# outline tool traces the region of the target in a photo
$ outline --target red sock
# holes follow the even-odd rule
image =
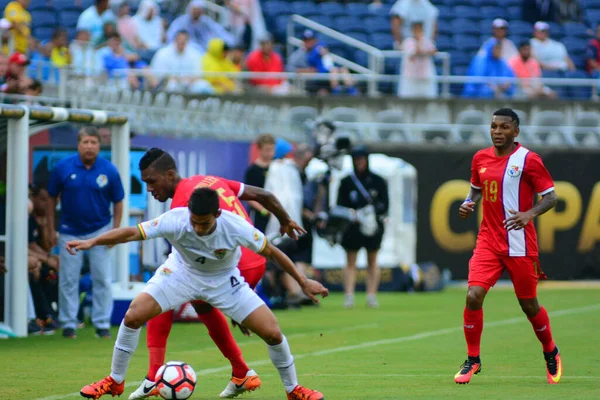
[[[147,322],[147,344],[149,351],[149,362],[148,377],[150,380],[154,380],[158,369],[165,363],[165,359],[167,339],[171,330],[173,322],[173,311],[171,310],[157,316],[151,319]]]
[[[555,346],[552,336],[549,318],[546,309],[543,307],[541,307],[539,312],[536,316],[532,318],[528,318],[532,325],[535,333],[538,339],[542,344],[544,352],[550,352],[554,350]]]
[[[483,326],[483,309],[475,310],[470,310],[465,307],[463,316],[464,320],[464,334],[466,339],[468,352],[468,357],[480,357],[480,345]]]
[[[231,363],[234,376],[238,378],[244,378],[249,369],[242,356],[242,352],[233,337],[227,321],[224,315],[217,308],[213,308],[207,313],[201,314],[200,317],[206,326],[212,339],[222,353]]]

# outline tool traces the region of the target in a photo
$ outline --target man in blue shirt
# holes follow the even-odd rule
[[[78,154],[63,159],[53,168],[47,189],[50,197],[48,208],[48,216],[54,215],[59,195],[61,203],[60,224],[58,229],[59,237],[57,238],[54,225],[54,218],[48,218],[48,230],[51,235],[53,245],[59,244],[60,252],[59,291],[59,320],[63,327],[63,337],[76,338],[77,316],[79,304],[79,282],[83,258],[83,252],[71,257],[66,250],[66,243],[71,240],[90,238],[109,230],[111,219],[110,204],[114,203],[114,217],[112,227],[116,228],[120,226],[122,215],[122,202],[124,198],[124,191],[118,171],[110,161],[99,157],[101,139],[96,127],[84,127],[78,133]],[[88,251],[93,289],[93,299],[92,322],[96,328],[96,336],[104,338],[110,337],[109,329],[113,303],[111,290],[112,276],[111,258],[107,247],[101,246]]]

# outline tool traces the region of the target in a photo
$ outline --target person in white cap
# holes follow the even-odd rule
[[[390,11],[392,33],[394,37],[396,49],[401,49],[404,39],[411,36],[411,27],[414,22],[423,22],[424,36],[434,42],[437,34],[437,19],[440,11],[428,0],[397,0],[394,4]]]
[[[549,70],[560,71],[575,70],[575,66],[569,56],[566,48],[564,44],[549,38],[549,24],[539,20],[534,26],[534,37],[530,40],[532,48],[532,54],[540,63],[542,70]]]
[[[501,58],[506,61],[510,60],[512,58],[518,54],[518,51],[513,41],[507,38],[507,34],[509,25],[507,21],[500,18],[498,18],[492,21],[492,37],[488,38],[483,44],[478,53],[478,55],[485,55],[487,49],[489,44],[493,41],[499,42],[501,47]]]

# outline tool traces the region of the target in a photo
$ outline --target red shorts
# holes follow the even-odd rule
[[[251,266],[253,265],[247,266],[243,265],[243,261],[242,259],[238,267],[241,275],[251,288],[255,289],[258,284],[261,280],[264,275],[266,268],[266,259],[262,264]],[[195,300],[191,303],[198,304],[204,304],[205,302],[201,300]]]
[[[512,257],[503,255],[499,255],[487,248],[482,248],[476,247],[469,263],[468,286],[482,286],[487,291],[496,283],[506,268],[513,285],[517,298],[524,299],[535,298],[538,280],[547,279],[540,267],[538,257],[534,256]]]

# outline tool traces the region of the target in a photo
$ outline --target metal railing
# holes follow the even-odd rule
[[[302,41],[295,37],[295,28],[294,24],[296,23],[327,36],[340,42],[360,50],[365,51],[368,55],[368,69],[347,59],[331,53],[335,62],[352,70],[364,74],[378,74],[382,72],[384,55],[381,50],[374,47],[326,26],[296,14],[290,17],[287,28],[287,49],[288,57],[292,52],[292,46],[301,47]],[[375,97],[378,93],[376,81],[367,80],[368,84],[368,94]]]

